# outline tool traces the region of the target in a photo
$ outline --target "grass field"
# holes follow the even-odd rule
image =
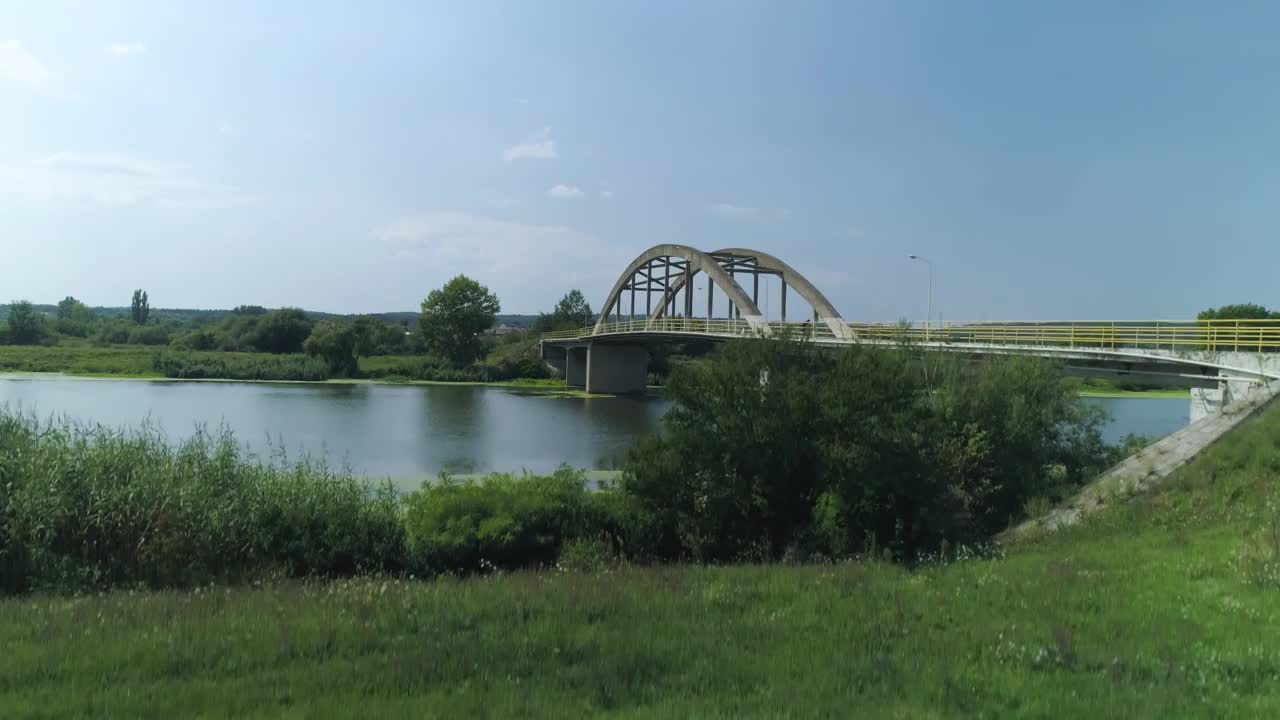
[[[585,570],[526,572],[464,580],[381,578],[153,593],[120,592],[82,597],[38,595],[0,601],[0,717],[574,717],[605,715],[624,717],[1276,717],[1280,710],[1280,404],[1273,404],[1174,476],[1160,493],[1118,504],[1085,524],[987,558],[972,558],[912,569],[866,560],[829,565],[601,568],[579,559]]]

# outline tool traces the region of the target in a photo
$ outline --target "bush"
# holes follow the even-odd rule
[[[409,553],[414,567],[424,572],[475,572],[498,568],[510,569],[554,564],[565,541],[582,538],[599,539],[607,530],[605,511],[586,488],[583,474],[563,469],[550,476],[528,476],[494,475],[476,482],[458,482],[448,478],[427,485],[407,498],[405,523]]]
[[[128,344],[154,346],[169,344],[169,333],[165,328],[155,325],[147,325],[145,326],[138,326],[130,330],[128,337]]]
[[[550,377],[550,370],[540,358],[522,357],[501,360],[494,363],[482,363],[464,367],[456,367],[448,362],[432,356],[414,357],[390,359],[372,366],[364,374],[368,377],[378,379],[398,379],[437,382],[496,382],[517,379],[541,379]]]
[[[84,427],[63,421],[44,423],[0,410],[0,560],[0,588],[13,592],[35,587],[89,589],[138,584],[154,587],[181,586],[274,573],[292,576],[341,575],[370,571],[397,571],[403,568],[403,532],[396,493],[388,486],[378,488],[318,464],[272,465],[245,461],[230,434],[199,433],[173,448],[160,434],[146,429],[128,432]]]
[[[154,368],[166,377],[184,379],[286,380],[293,381],[320,381],[330,378],[328,365],[322,360],[299,355],[240,355],[221,353],[163,352],[155,357]]]
[[[830,556],[846,555],[874,543],[907,560],[941,545],[981,542],[1021,516],[1029,498],[1058,498],[1097,473],[1111,458],[1100,437],[1101,411],[1079,402],[1074,386],[1054,366],[1028,358],[1000,358],[975,366],[956,358],[922,357],[909,352],[855,347],[833,354],[802,344],[762,340],[730,344],[708,361],[677,366],[667,390],[675,403],[664,420],[664,432],[637,445],[629,455],[622,487],[653,515],[645,537],[661,556],[681,555],[702,560],[776,559],[793,550]]]

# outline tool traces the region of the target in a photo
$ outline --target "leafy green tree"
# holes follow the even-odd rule
[[[142,325],[146,324],[150,311],[148,295],[144,290],[139,289],[134,291],[131,302],[130,317],[135,324]]]
[[[84,337],[89,334],[91,324],[94,318],[92,311],[83,303],[71,296],[68,296],[58,303],[56,314],[56,321],[55,325],[57,332],[69,336]]]
[[[381,351],[386,337],[387,324],[373,317],[367,315],[358,317],[353,324],[353,331],[355,335],[355,354],[359,357],[375,355]]]
[[[264,315],[268,312],[265,307],[254,305],[239,305],[231,311],[233,315],[244,316],[257,316]]]
[[[873,546],[891,549],[906,560],[947,543],[979,543],[1021,516],[1030,499],[1058,500],[1104,467],[1110,456],[1100,439],[1101,411],[1078,400],[1074,383],[1064,378],[1057,367],[1031,358],[1000,358],[975,366],[956,358],[928,358],[928,373],[921,358],[910,351],[855,347],[827,354],[808,344],[761,340],[732,343],[706,361],[681,365],[673,372],[667,390],[674,402],[664,419],[664,431],[641,442],[628,457],[622,485],[650,517],[645,526],[655,555],[694,557],[705,560],[775,559],[792,549],[836,557]]]
[[[432,291],[422,304],[419,324],[422,336],[430,351],[459,366],[473,362],[483,355],[484,349],[481,334],[493,326],[497,314],[501,308],[498,298],[484,286],[464,275],[458,275],[449,281],[440,289]]]
[[[91,310],[82,302],[72,296],[68,296],[58,303],[57,308],[56,316],[58,320],[63,320],[81,322],[86,322],[92,320],[93,314]]]
[[[1214,320],[1269,319],[1280,318],[1280,312],[1269,311],[1265,306],[1253,303],[1225,305],[1219,308],[1210,308],[1200,312],[1197,319],[1202,320]]]
[[[255,350],[277,354],[302,352],[304,342],[310,335],[313,329],[313,324],[302,309],[295,308],[283,308],[264,315],[258,318],[251,342]]]
[[[533,331],[544,332],[555,330],[579,328],[586,326],[594,319],[595,315],[591,307],[580,290],[572,289],[557,304],[551,314],[541,313],[534,323]]]
[[[40,343],[49,334],[45,317],[35,311],[33,305],[28,300],[12,301],[9,308],[8,317],[8,342],[15,345],[31,345]]]
[[[332,374],[352,377],[358,374],[358,360],[356,354],[357,339],[355,329],[351,323],[338,320],[322,320],[316,324],[304,344],[304,350],[309,355],[322,358],[327,362]]]

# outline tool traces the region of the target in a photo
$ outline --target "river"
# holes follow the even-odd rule
[[[0,374],[0,405],[38,416],[64,415],[77,420],[111,426],[136,426],[146,421],[173,438],[189,435],[198,424],[231,429],[253,454],[266,455],[283,451],[290,457],[310,454],[372,476],[389,477],[405,488],[415,487],[422,478],[444,471],[463,474],[526,470],[547,473],[562,464],[593,470],[619,469],[627,448],[639,437],[657,428],[668,403],[659,397],[594,397],[509,387],[462,385],[305,384],[159,381]],[[1089,398],[1107,408],[1114,418],[1103,435],[1111,443],[1129,432],[1158,437],[1187,424],[1189,402],[1184,398]]]

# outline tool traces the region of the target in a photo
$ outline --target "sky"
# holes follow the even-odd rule
[[[819,287],[848,320],[924,319],[928,312],[929,269],[908,254],[932,260],[934,316],[945,320],[1182,319],[1205,307],[1243,301],[1280,306],[1280,42],[1280,4],[1265,2],[749,2],[236,2],[0,2],[0,297],[51,303],[71,294],[92,305],[124,305],[142,287],[157,307],[295,306],[344,313],[415,310],[429,291],[462,272],[489,286],[509,313],[546,311],[570,288],[581,288],[597,310],[626,263],[654,244],[759,248],[790,263]]]

